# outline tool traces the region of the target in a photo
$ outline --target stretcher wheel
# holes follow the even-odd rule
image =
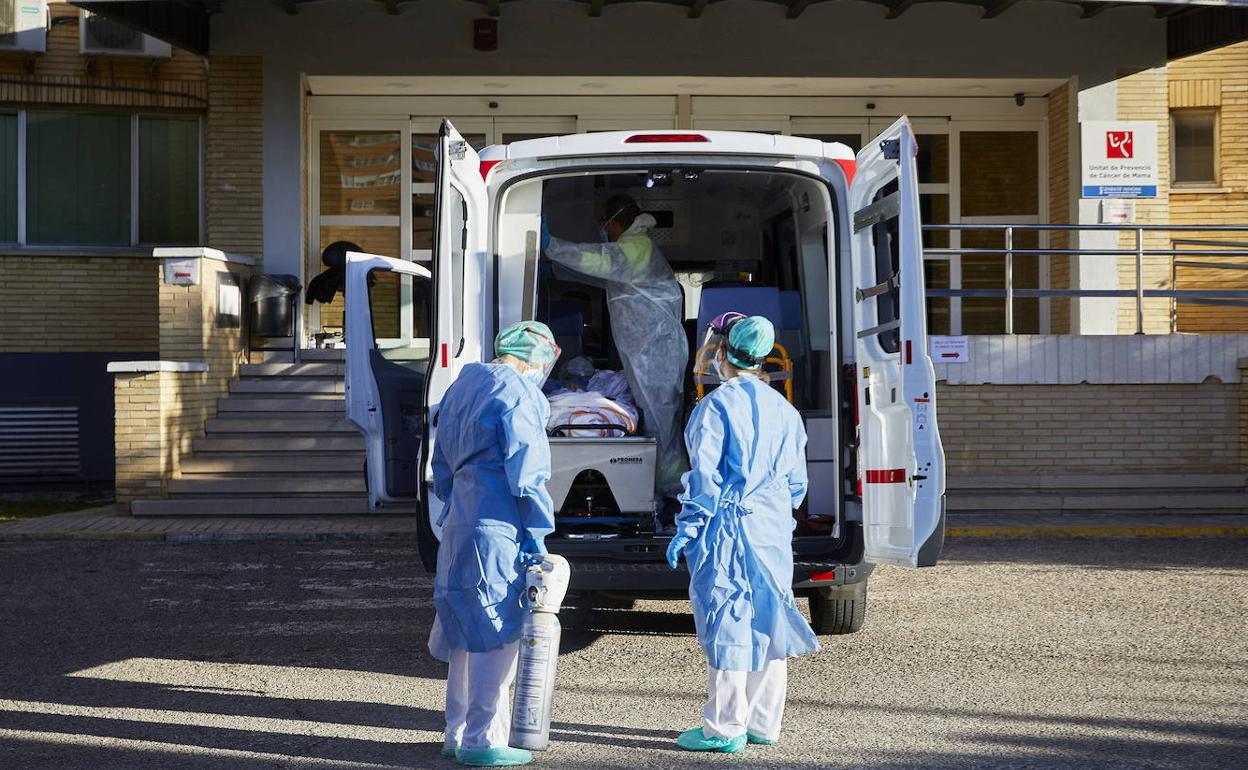
[[[823,587],[815,590],[809,598],[812,626],[817,634],[832,635],[842,635],[859,631],[864,623],[867,607],[867,580],[848,585]]]

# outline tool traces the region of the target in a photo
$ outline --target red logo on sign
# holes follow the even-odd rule
[[[1129,131],[1106,131],[1107,151],[1107,158],[1133,158],[1133,132]]]

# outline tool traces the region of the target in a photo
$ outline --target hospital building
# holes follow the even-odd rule
[[[325,247],[345,240],[370,253],[428,264],[433,253],[436,150],[440,125],[447,118],[474,148],[592,131],[731,130],[817,138],[859,150],[903,115],[916,133],[928,301],[951,510],[1231,509],[1248,501],[1248,4],[1119,0],[176,0],[2,0],[0,18],[0,488],[83,484],[116,489],[118,504],[137,514],[367,513],[361,438],[343,418],[344,294],[305,303],[315,278],[333,288]],[[676,254],[732,250],[750,237],[730,228],[691,239],[682,208],[665,202],[660,185],[640,202]],[[373,321],[418,336],[432,300],[417,282],[375,292]],[[257,296],[270,313],[293,297],[289,333],[260,334],[249,314]],[[602,332],[591,313],[578,319],[575,344],[589,350]],[[1101,176],[1111,166],[1139,178]]]

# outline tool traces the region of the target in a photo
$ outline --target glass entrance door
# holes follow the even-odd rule
[[[326,249],[336,243],[348,243],[362,251],[426,264],[432,259],[434,190],[437,162],[438,132],[443,116],[357,121],[341,119],[317,120],[310,126],[315,148],[310,159],[310,207],[312,214],[304,284],[323,300],[306,307],[302,339],[306,347],[339,347],[344,345],[344,299],[337,270],[322,261]],[[369,291],[375,336],[378,346],[411,346],[413,339],[427,338],[431,322],[430,282],[408,275],[396,275],[394,279]],[[478,151],[485,146],[577,132],[577,119],[573,116],[481,117],[450,118],[468,142]]]

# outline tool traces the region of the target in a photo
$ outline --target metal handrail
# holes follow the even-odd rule
[[[1248,225],[1165,225],[1151,224],[1129,225],[1098,224],[958,223],[922,225],[925,232],[1001,231],[1004,237],[1003,248],[924,248],[924,259],[970,255],[1003,256],[1005,273],[1003,289],[927,289],[926,296],[956,298],[1005,298],[1005,334],[1014,334],[1014,299],[1019,298],[1135,298],[1137,334],[1144,334],[1144,299],[1149,298],[1167,298],[1171,300],[1171,332],[1177,330],[1177,303],[1248,307],[1248,290],[1177,290],[1177,270],[1179,266],[1201,269],[1248,269],[1248,264],[1176,260],[1176,257],[1248,257],[1248,242],[1199,239],[1171,239],[1169,249],[1146,247],[1145,234],[1156,232],[1207,232],[1248,233]],[[1013,285],[1013,263],[1016,256],[1135,256],[1135,288],[1130,290],[1088,289],[1016,289]],[[1022,249],[1014,247],[1015,231],[1131,233],[1135,235],[1133,248],[1054,249],[1050,248]],[[1143,260],[1149,256],[1171,257],[1171,287],[1167,289],[1144,289]],[[1187,249],[1175,248],[1186,245],[1218,248]]]

